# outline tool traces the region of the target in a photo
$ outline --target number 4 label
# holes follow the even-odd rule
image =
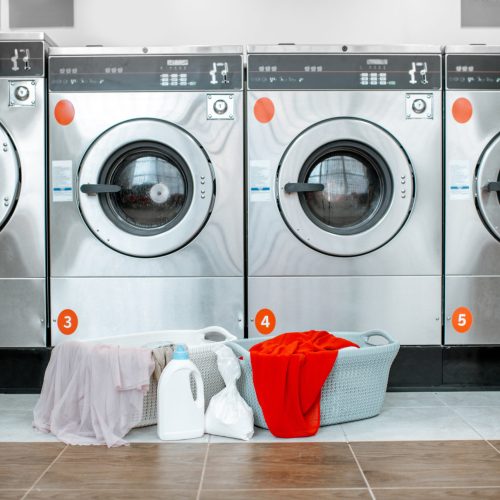
[[[276,318],[272,310],[268,309],[262,309],[257,312],[254,320],[255,326],[258,332],[264,335],[270,334],[275,329],[276,323]]]
[[[472,325],[473,321],[473,316],[470,310],[466,307],[459,307],[453,312],[452,319],[452,323],[453,327],[457,332],[462,334],[467,333],[470,329]]]

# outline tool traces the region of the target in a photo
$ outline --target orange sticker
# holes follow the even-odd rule
[[[266,123],[270,122],[273,118],[275,113],[275,109],[274,104],[272,100],[268,98],[260,98],[255,102],[254,107],[254,113],[255,117],[258,121],[262,123]]]
[[[69,125],[73,121],[75,114],[75,110],[73,105],[70,101],[66,100],[61,100],[57,102],[54,111],[54,115],[56,120],[59,124],[64,126]]]
[[[262,334],[265,335],[272,333],[275,328],[276,324],[276,318],[272,310],[264,308],[258,311],[256,315],[254,320],[257,331]]]
[[[472,325],[473,321],[473,316],[470,310],[466,307],[459,307],[453,312],[452,319],[452,323],[453,327],[457,332],[462,334],[468,332]]]
[[[472,104],[468,99],[464,98],[459,98],[454,101],[452,108],[452,114],[455,120],[460,123],[465,123],[469,121],[472,116],[473,112]]]
[[[65,335],[69,335],[73,334],[76,330],[78,326],[78,317],[74,310],[68,309],[64,309],[58,316],[57,321],[57,325],[61,333]]]

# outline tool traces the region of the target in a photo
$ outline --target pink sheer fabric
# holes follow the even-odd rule
[[[109,345],[69,341],[54,347],[45,375],[40,398],[35,407],[33,427],[45,432],[50,432],[65,443],[83,445],[105,444],[109,447],[120,446],[128,443],[122,439],[142,418],[143,399],[149,388],[150,377],[154,367],[151,350],[143,348],[127,348],[114,345]]]

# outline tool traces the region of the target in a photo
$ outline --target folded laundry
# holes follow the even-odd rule
[[[354,343],[333,335],[326,331],[312,331],[283,334],[253,346],[250,351],[255,391],[269,429],[275,436],[289,438],[315,435],[320,424],[320,403],[322,386],[334,365],[340,348],[359,347]]]
[[[69,341],[55,347],[46,371],[40,398],[35,407],[33,426],[44,432],[50,432],[64,442],[78,445],[105,444],[109,447],[124,445],[126,441],[122,439],[142,418],[144,394],[149,390],[150,377],[154,369],[154,364],[150,349]]]

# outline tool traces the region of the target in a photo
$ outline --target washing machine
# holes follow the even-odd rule
[[[45,181],[46,163],[46,53],[51,41],[41,33],[0,33],[0,141],[1,145],[0,176],[0,347],[41,347],[46,345],[47,328],[46,323]]]
[[[437,47],[403,46],[316,46],[279,45],[275,46],[251,46],[248,50],[248,294],[249,336],[314,329],[337,331],[358,331],[376,328],[386,330],[403,344],[424,345],[441,344],[442,196],[441,49]]]
[[[121,48],[88,47],[84,48],[54,48],[49,55],[50,208],[50,273],[51,335],[53,345],[68,339],[94,338],[156,330],[190,330],[218,324],[241,338],[243,334],[244,277],[243,236],[243,64],[241,47]]]
[[[500,46],[479,46],[446,46],[445,133],[446,144],[445,249],[445,344],[500,344],[500,211],[500,124],[498,119],[500,112]]]

